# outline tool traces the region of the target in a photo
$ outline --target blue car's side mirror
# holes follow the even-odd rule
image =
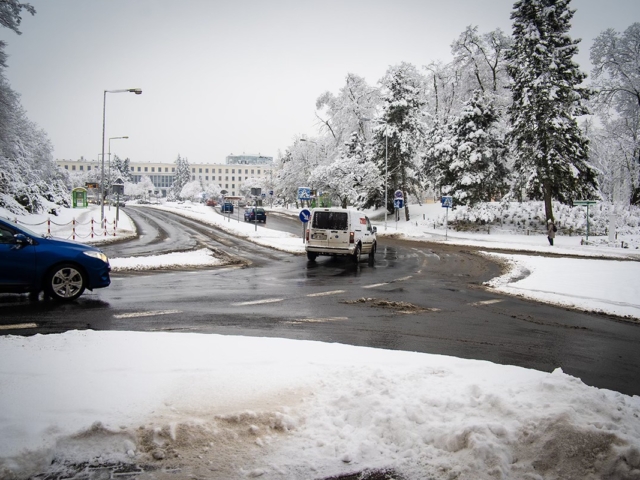
[[[20,245],[31,244],[31,240],[25,235],[21,233],[19,233],[14,235],[14,240],[15,238],[16,243]]]

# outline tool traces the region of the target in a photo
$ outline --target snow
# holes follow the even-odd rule
[[[70,331],[60,335],[0,336],[0,478],[24,478],[46,471],[64,470],[66,464],[94,464],[133,463],[168,472],[169,478],[262,479],[320,478],[372,469],[391,469],[406,479],[564,479],[637,478],[640,467],[640,397],[587,386],[560,370],[545,372],[453,357],[296,340],[158,332]],[[545,301],[640,319],[639,262],[639,250],[580,244],[581,238],[559,234],[554,247],[548,246],[545,234],[518,235],[505,231],[455,232],[440,225],[444,210],[438,205],[411,206],[411,222],[388,220],[386,231],[383,218],[372,212],[380,236],[393,235],[451,244],[456,243],[519,251],[523,253],[486,253],[514,266],[504,275],[489,282],[488,287]],[[300,236],[283,234],[215,214],[210,207],[186,203],[160,206],[234,232],[253,241],[295,253],[304,252]],[[189,253],[110,260],[116,269],[137,269],[209,262],[213,259],[205,249]],[[126,236],[135,229],[125,216],[117,227]],[[297,210],[278,209],[269,213],[297,215]],[[33,224],[43,221],[35,217],[21,220]],[[533,253],[557,254],[552,258]],[[60,212],[58,224],[68,213]],[[82,221],[96,212],[87,211]]]

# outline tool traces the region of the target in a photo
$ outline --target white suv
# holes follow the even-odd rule
[[[369,260],[373,261],[377,245],[376,232],[376,227],[372,226],[367,216],[358,211],[338,208],[318,208],[312,210],[306,233],[306,244],[305,248],[308,260],[314,261],[318,255],[349,255],[357,262],[362,254],[368,254]]]

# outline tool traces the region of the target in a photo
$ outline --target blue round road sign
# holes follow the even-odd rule
[[[304,209],[299,213],[299,217],[300,219],[303,223],[307,223],[309,221],[311,213],[308,209]]]

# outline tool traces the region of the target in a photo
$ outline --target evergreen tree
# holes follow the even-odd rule
[[[467,102],[462,112],[455,122],[452,133],[453,143],[451,150],[451,160],[443,179],[442,192],[453,197],[454,203],[469,205],[473,205],[480,202],[487,202],[503,196],[507,189],[507,169],[505,165],[506,147],[497,130],[498,115],[492,101],[476,90],[472,99]]]
[[[187,158],[182,158],[179,154],[175,162],[176,165],[174,178],[172,187],[174,196],[177,199],[181,198],[181,193],[184,186],[191,181],[191,175],[190,168]]]
[[[587,163],[588,141],[580,130],[575,117],[589,113],[585,105],[590,91],[579,86],[586,77],[571,59],[577,52],[578,40],[572,40],[568,34],[570,23],[575,11],[569,8],[570,0],[517,0],[512,13],[514,43],[507,55],[513,102],[509,110],[512,127],[510,138],[513,146],[515,180],[512,193],[519,196],[523,193],[533,200],[544,200],[547,219],[553,219],[552,198],[564,203],[569,203],[574,199],[587,199],[597,197],[596,171]]]
[[[374,157],[383,178],[387,175],[387,210],[393,213],[394,206],[393,202],[395,189],[404,192],[405,204],[405,219],[409,221],[408,194],[419,195],[420,175],[417,160],[426,129],[423,119],[424,97],[423,79],[412,64],[404,63],[390,68],[381,82],[383,87],[382,100],[382,117],[374,135],[373,146]]]

